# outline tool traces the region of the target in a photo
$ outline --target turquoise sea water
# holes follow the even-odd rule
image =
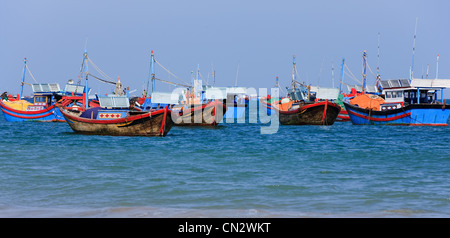
[[[6,122],[1,114],[0,125],[0,217],[239,217],[450,217],[450,127],[360,126],[353,125],[349,122],[337,122],[331,126],[280,126],[275,134],[261,134],[261,128],[267,125],[251,123],[224,123],[216,129],[206,128],[186,128],[174,127],[166,137],[130,137],[92,136],[75,134],[66,123]]]

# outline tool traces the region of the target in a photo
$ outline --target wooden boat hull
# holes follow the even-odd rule
[[[6,121],[13,121],[17,122],[24,121],[52,122],[64,122],[65,120],[61,112],[55,105],[51,105],[51,106],[42,110],[30,111],[22,110],[18,110],[11,107],[0,101],[0,107],[3,113],[4,117]]]
[[[172,117],[175,126],[216,126],[222,121],[225,114],[227,110],[227,106],[220,101],[216,100],[217,101],[210,102],[206,104],[197,105],[193,105],[189,107],[182,107],[178,109],[173,108]]]
[[[341,109],[337,104],[327,101],[301,105],[298,109],[289,111],[278,110],[278,107],[273,107],[278,111],[280,124],[285,125],[333,125]]]
[[[353,125],[397,125],[420,126],[448,126],[448,121],[450,113],[450,105],[436,104],[412,104],[398,109],[382,111],[377,111],[365,109],[346,103],[344,103]]]
[[[83,118],[79,116],[79,113],[68,111],[61,107],[60,109],[68,124],[74,132],[84,134],[106,135],[125,136],[166,136],[172,127],[173,123],[170,110],[166,108],[160,110],[149,112],[135,112],[127,117],[116,119],[104,120]]]

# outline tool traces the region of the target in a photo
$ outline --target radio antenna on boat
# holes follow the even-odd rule
[[[295,91],[296,87],[296,73],[295,75],[296,69],[296,57],[297,56],[293,55],[293,64],[292,79],[292,88],[293,92]]]
[[[88,76],[89,72],[88,71],[88,67],[87,63],[88,57],[87,50],[85,50],[83,60],[83,69],[85,73],[85,105],[84,104],[85,109],[88,109],[89,105],[88,100],[88,91],[89,93],[88,84]]]
[[[339,88],[339,94],[342,93],[342,86],[344,74],[344,70],[345,58],[342,59],[341,72],[341,78]]]
[[[418,17],[416,17],[416,21],[414,34],[413,43],[413,49],[412,60],[412,64],[410,68],[410,83],[413,78],[414,63],[415,47],[416,35],[417,29]]]
[[[380,71],[380,33],[378,33],[378,46],[377,51],[378,49],[377,54],[377,67],[376,84],[377,90],[380,90],[381,91],[379,87],[380,86],[380,82],[379,81],[381,80]]]
[[[332,61],[332,66],[331,64],[332,70],[331,69],[332,76],[332,86],[334,89],[334,66]]]
[[[19,98],[19,100],[22,98],[23,94],[23,87],[25,78],[25,74],[27,66],[26,63],[27,65],[27,60],[28,59],[24,58],[24,67],[22,81],[21,86],[21,90]]]
[[[365,92],[366,82],[366,71],[367,55],[366,50],[364,50],[363,57],[363,79],[362,90],[363,94]]]
[[[155,73],[154,64],[155,60],[154,59],[154,54],[152,49],[151,54],[151,73],[152,89],[152,93],[155,89]],[[147,86],[147,92],[148,90],[148,84]]]
[[[239,64],[238,62],[237,68],[235,82],[235,87],[237,87],[237,83],[239,70]]]
[[[436,69],[436,79],[438,79],[438,72],[439,58],[439,54],[437,54],[437,58]]]

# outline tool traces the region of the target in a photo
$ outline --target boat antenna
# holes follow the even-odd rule
[[[380,33],[378,33],[378,47],[377,51],[378,49],[377,56],[377,69],[376,84],[377,90],[379,90],[379,86],[381,78],[380,73]]]
[[[416,22],[414,34],[413,43],[413,49],[412,60],[412,64],[410,68],[410,83],[413,78],[414,61],[415,49],[416,34],[417,30],[418,17],[416,17]]]
[[[363,79],[362,90],[363,94],[365,92],[366,82],[366,71],[367,55],[366,50],[364,50],[363,57]]]
[[[344,66],[345,58],[342,59],[341,72],[341,78],[339,88],[339,94],[342,93],[342,86],[344,74]]]
[[[297,56],[293,55],[293,64],[292,79],[292,88],[293,92],[295,91],[296,87],[296,74],[295,76],[296,68],[296,57]]]
[[[437,54],[437,58],[436,69],[436,79],[438,79],[438,73],[439,59],[439,54]]]
[[[237,85],[238,76],[239,70],[239,64],[238,62],[237,68],[235,82],[235,88]]]
[[[25,75],[27,67],[27,58],[24,58],[24,68],[22,80],[21,87],[21,91],[19,97],[19,101],[22,98],[23,94],[23,88],[25,79]]]
[[[155,71],[154,64],[155,60],[154,59],[154,54],[152,49],[151,54],[151,73],[152,89],[152,93],[155,89]]]
[[[332,70],[331,69],[332,76],[332,86],[334,89],[334,65],[332,61],[332,66],[331,64]]]
[[[88,109],[89,105],[88,100],[88,91],[89,93],[88,84],[88,73],[89,75],[87,61],[88,57],[87,50],[85,50],[83,60],[83,67],[85,74],[85,106],[84,104],[85,109]]]
[[[377,55],[377,73],[379,76],[380,61],[380,33],[378,33],[378,40]]]

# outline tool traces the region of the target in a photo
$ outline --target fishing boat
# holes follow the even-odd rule
[[[381,76],[379,70],[379,66],[377,66],[376,85],[366,85],[367,69],[375,76],[367,62],[367,52],[365,49],[363,52],[363,66],[362,83],[358,80],[345,64],[345,59],[342,59],[341,73],[341,77],[339,89],[339,96],[336,102],[341,108],[341,110],[338,116],[337,121],[342,122],[350,121],[350,117],[343,102],[348,102],[353,98],[359,95],[365,94],[380,95],[381,93],[381,88],[380,84]],[[344,73],[344,66],[348,71],[349,75],[356,81],[357,81],[362,85],[351,85],[347,84],[347,88],[349,93],[342,92],[342,88]],[[379,58],[379,52],[378,55]]]
[[[287,97],[273,104],[272,105],[279,115],[279,120],[282,125],[333,125],[341,109],[338,105],[328,100],[313,103],[302,100],[295,99],[291,99],[291,97]],[[298,94],[297,90],[292,93]]]
[[[450,105],[447,105],[443,96],[443,90],[450,87],[450,80],[440,79],[415,79],[411,80],[405,79],[397,80],[381,80],[382,96],[366,94],[360,95],[355,97],[348,102],[343,102],[350,117],[351,121],[354,125],[396,125],[419,126],[448,126],[448,121],[450,113]],[[440,90],[441,94],[441,98],[439,101],[437,95]]]
[[[27,65],[27,60],[25,57],[24,63],[24,67],[21,85],[21,90],[19,95],[15,98],[11,96],[8,96],[6,91],[0,102],[0,107],[6,121],[31,121],[52,122],[65,121],[57,107],[53,104],[62,98],[61,92],[59,84],[54,83],[50,84],[30,84],[25,82],[25,76],[27,71],[32,75]],[[33,92],[33,97],[29,100],[25,100],[23,96],[23,88],[25,84],[32,86]]]
[[[99,97],[100,107],[89,108],[83,111],[77,110],[71,110],[61,106],[59,107],[68,124],[74,132],[82,134],[108,135],[127,136],[166,136],[173,124],[171,117],[171,112],[167,107],[163,109],[151,111],[150,112],[130,110],[128,97],[120,96],[108,96],[106,97]]]
[[[190,85],[184,82],[156,61],[152,50],[151,55],[151,73],[152,89],[150,98],[145,98],[138,108],[143,111],[157,110],[163,107],[166,107],[171,110],[171,117],[175,126],[216,126],[222,121],[227,110],[227,106],[223,102],[223,94],[216,88],[209,89],[207,94],[207,87],[202,84],[202,80],[198,77],[200,76],[199,67],[197,67],[197,76]],[[159,79],[155,77],[155,62],[159,65],[171,75],[183,82],[181,83],[176,83],[165,80]],[[182,87],[181,90],[175,90],[171,93],[155,91],[155,82],[156,80],[173,85]],[[209,97],[212,91],[213,97]]]
[[[280,124],[285,125],[333,125],[341,109],[337,104],[328,99],[322,99],[312,92],[319,92],[318,88],[311,90],[311,86],[308,86],[296,81],[295,75],[297,74],[296,65],[294,56],[293,64],[292,85],[290,89],[289,88],[287,97],[272,103],[265,103],[269,106],[274,109],[278,115]]]
[[[76,100],[80,97],[66,97],[62,102],[57,105],[68,124],[74,132],[82,134],[108,135],[123,136],[166,136],[174,124],[171,118],[171,110],[167,107],[157,110],[144,111],[138,110],[133,110],[128,96],[123,94],[123,87],[119,79],[116,85],[116,89],[113,95],[98,96],[99,107],[91,107],[85,103],[80,107],[75,108],[68,106],[71,100]],[[83,95],[87,98],[82,101],[87,102],[88,92],[88,75],[91,75],[85,70],[85,91]],[[88,57],[86,51],[83,60],[83,66],[87,68]]]
[[[223,95],[221,91],[213,88],[207,91],[200,80],[197,78],[191,88],[186,88],[178,104],[174,105],[172,108],[172,118],[176,126],[217,126],[223,121],[224,115],[227,111],[227,105],[223,103]],[[216,93],[210,93],[214,91]]]
[[[64,121],[64,119],[57,107],[55,107],[54,103],[61,98],[56,93],[60,91],[58,84],[33,84],[33,89],[40,88],[46,88],[50,91],[45,90],[35,91],[31,102],[27,100],[22,99],[10,100],[4,100],[0,101],[0,106],[6,121],[14,122],[27,121],[52,122],[57,122]],[[20,96],[17,98],[21,98]]]
[[[189,104],[190,103],[176,105],[172,108],[173,112],[173,119],[176,126],[217,126],[223,119],[224,112],[227,112],[227,107],[222,101],[218,100],[196,104],[195,103]]]

